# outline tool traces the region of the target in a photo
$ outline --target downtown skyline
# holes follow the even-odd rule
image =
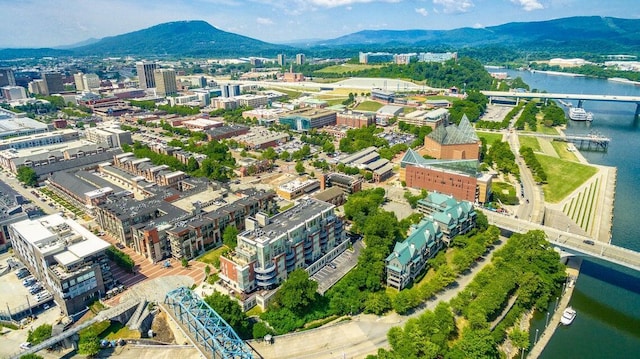
[[[124,1],[120,0],[102,0],[88,1],[80,0],[54,1],[34,0],[24,1],[0,0],[0,7],[5,15],[0,25],[0,30],[4,35],[0,40],[0,48],[54,47],[74,44],[92,38],[101,38],[135,31],[165,22],[185,20],[203,20],[220,29],[272,43],[284,43],[310,39],[330,39],[364,30],[406,30],[410,29],[445,30],[463,27],[479,28],[513,22],[541,21],[572,16],[607,16],[625,18],[640,18],[640,11],[633,0],[612,0],[605,3],[597,0],[281,0],[185,0],[179,1],[157,0]]]

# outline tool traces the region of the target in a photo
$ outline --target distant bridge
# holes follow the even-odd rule
[[[496,97],[516,98],[517,102],[520,99],[542,99],[549,100],[547,99],[570,100],[578,100],[578,107],[582,107],[582,103],[587,100],[592,101],[606,101],[611,102],[634,103],[636,104],[635,116],[640,116],[640,96],[601,95],[589,94],[575,94],[557,93],[525,92],[490,91],[480,91],[485,95],[491,98]]]
[[[608,243],[597,241],[591,238],[550,227],[488,211],[483,211],[487,216],[490,223],[502,229],[517,233],[522,233],[531,230],[541,230],[545,232],[550,243],[574,253],[578,253],[597,258],[629,268],[640,271],[640,253]]]

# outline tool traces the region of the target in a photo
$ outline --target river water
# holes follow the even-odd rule
[[[585,259],[570,303],[579,313],[570,327],[559,327],[543,352],[540,358],[640,358],[640,273],[626,268],[592,259]],[[640,217],[636,211],[640,208],[640,120],[634,120],[636,104],[586,101],[582,107],[594,114],[594,121],[590,123],[569,121],[567,134],[599,133],[612,139],[607,152],[581,152],[590,163],[618,167],[612,235],[612,243],[640,252]],[[520,76],[531,88],[549,92],[583,94],[598,94],[640,96],[640,86],[590,78],[562,76],[507,70],[510,77]],[[543,329],[547,317],[542,314],[533,319],[531,331],[533,341],[536,328]]]

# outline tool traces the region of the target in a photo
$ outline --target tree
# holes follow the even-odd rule
[[[513,328],[511,332],[508,335],[509,338],[514,346],[520,350],[526,350],[530,346],[529,340],[529,336],[527,332],[522,330],[518,328]]]
[[[27,354],[20,356],[20,359],[43,359],[43,357],[36,354],[30,353],[31,354]]]
[[[237,245],[237,236],[239,232],[237,228],[233,225],[228,225],[225,229],[223,233],[223,243],[232,250],[234,250]]]
[[[305,172],[305,167],[302,161],[298,161],[295,166],[295,169],[298,174],[301,174]]]
[[[279,306],[290,310],[295,313],[302,313],[315,299],[318,283],[309,279],[308,273],[303,269],[296,269],[290,273],[286,281],[281,286],[276,295],[276,301]]]
[[[187,268],[189,266],[188,259],[183,257],[181,260],[181,263],[182,267]]]
[[[42,342],[51,337],[52,331],[52,326],[48,324],[43,324],[32,331],[30,330],[28,333],[27,341],[34,345],[38,344]]]
[[[279,157],[280,160],[285,161],[287,162],[291,160],[291,154],[287,151],[286,150],[282,152]]]
[[[251,334],[251,330],[246,316],[238,302],[226,295],[217,292],[213,292],[212,295],[205,297],[204,301],[222,317],[242,338],[249,338]]]
[[[78,344],[78,354],[85,355],[89,357],[92,357],[98,354],[100,347],[99,339],[94,335],[92,334],[87,336],[81,337]]]
[[[37,185],[37,179],[38,177],[34,169],[30,167],[24,166],[23,166],[18,169],[17,174],[17,179],[24,184],[28,186],[33,186]]]
[[[384,290],[379,292],[369,294],[365,303],[365,313],[370,313],[378,315],[382,315],[389,310],[392,309],[392,305],[391,300]]]
[[[273,161],[278,158],[278,154],[276,152],[273,147],[269,147],[263,151],[261,157],[262,155],[262,159]]]
[[[260,321],[254,324],[252,330],[252,335],[254,339],[258,339],[263,338],[267,335],[270,334],[274,334],[272,330],[267,327],[264,323]]]

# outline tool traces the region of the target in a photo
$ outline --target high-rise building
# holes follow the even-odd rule
[[[100,88],[100,80],[98,76],[98,75],[92,73],[90,74],[83,74],[82,79],[84,90],[89,91],[93,89],[97,89]]]
[[[42,78],[44,81],[45,87],[45,91],[44,95],[48,96],[48,95],[61,93],[64,92],[63,78],[61,73],[57,72],[46,72],[42,74]]]
[[[28,89],[30,93],[38,95],[46,95],[46,85],[44,80],[40,79],[36,79],[28,83]]]
[[[154,74],[154,72],[157,68],[157,64],[149,62],[137,62],[136,65],[137,73],[139,80],[139,87],[143,89],[155,88],[156,84]]]
[[[5,87],[0,87],[0,95],[7,100],[12,101],[23,99],[27,98],[26,93],[24,88],[20,86],[3,86]]]
[[[286,60],[286,55],[284,54],[278,54],[277,57],[277,61],[278,65],[283,66],[285,66]]]
[[[14,73],[12,69],[10,68],[0,68],[0,87],[5,86],[16,86],[16,83]]]
[[[154,74],[157,91],[157,95],[163,97],[177,94],[177,88],[176,75],[175,70],[171,69],[154,69]]]
[[[221,85],[221,97],[225,98],[239,96],[241,93],[240,89],[240,85],[234,84],[229,84],[225,85]]]
[[[85,88],[83,82],[83,73],[81,72],[79,72],[73,75],[74,79],[74,83],[76,88],[76,91],[80,92],[85,90]]]
[[[297,54],[296,55],[296,63],[297,65],[301,65],[305,63],[305,55],[301,53]]]

